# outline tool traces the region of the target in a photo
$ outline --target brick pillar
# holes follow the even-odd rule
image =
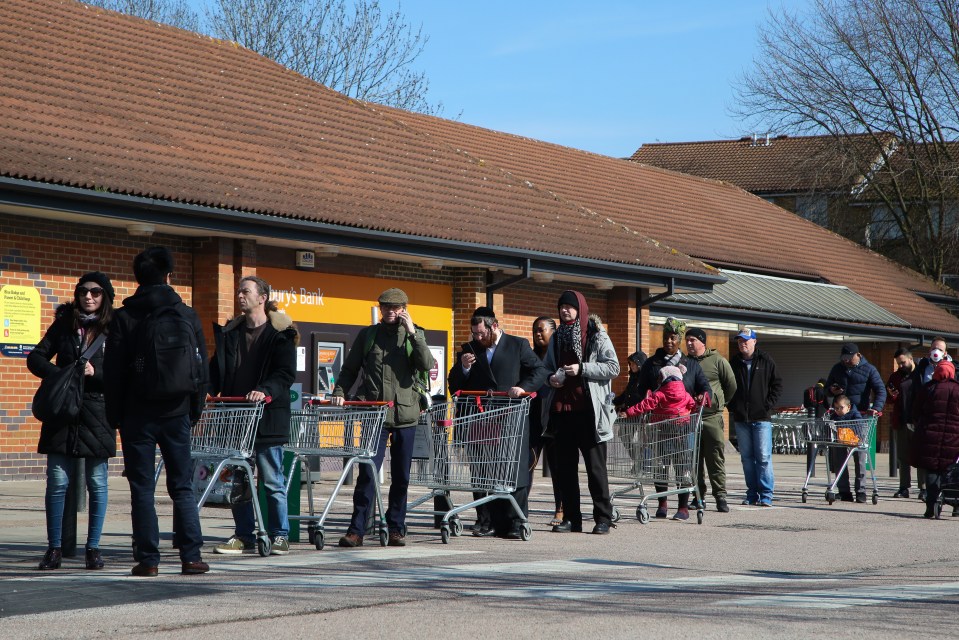
[[[624,389],[628,381],[629,368],[626,364],[629,355],[636,351],[636,289],[632,287],[615,287],[607,297],[607,309],[606,328],[610,338],[617,352],[617,357],[621,365],[620,377],[612,381],[614,392],[619,393]]]
[[[454,355],[458,350],[458,346],[464,342],[468,342],[471,338],[471,328],[469,322],[473,312],[477,307],[485,305],[486,270],[482,269],[458,269],[453,284],[453,333],[452,340]],[[498,300],[500,309],[502,309],[502,296],[500,295]],[[494,306],[494,312],[498,309]],[[496,300],[494,296],[494,304]]]
[[[213,354],[212,324],[223,324],[235,315],[235,292],[236,288],[234,243],[232,239],[216,238],[207,238],[196,243],[193,259],[193,306],[199,316],[204,329],[209,353]]]

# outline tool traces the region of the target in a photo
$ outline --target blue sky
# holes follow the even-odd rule
[[[644,0],[590,3],[561,0],[538,0],[470,2],[463,0],[406,0],[400,7],[411,24],[421,24],[430,41],[416,64],[430,79],[430,101],[444,103],[444,115],[468,123],[614,156],[628,156],[644,142],[668,142],[730,138],[749,133],[727,114],[733,99],[731,82],[752,65],[759,27],[767,15],[767,7],[781,7],[784,0],[679,0]],[[808,0],[786,0],[787,8],[802,9]],[[396,6],[384,0],[383,7]]]

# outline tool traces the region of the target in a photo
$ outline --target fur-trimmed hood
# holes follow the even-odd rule
[[[292,330],[295,335],[293,339],[295,344],[299,344],[299,334],[291,317],[283,311],[278,310],[276,311],[268,311],[267,314],[271,325],[276,331],[281,332]],[[223,329],[225,331],[230,331],[235,330],[238,326],[245,321],[245,316],[241,314],[227,322]]]

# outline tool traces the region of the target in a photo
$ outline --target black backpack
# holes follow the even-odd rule
[[[134,364],[135,389],[141,397],[151,400],[163,400],[183,397],[197,392],[201,384],[201,356],[194,328],[190,318],[177,306],[160,307],[139,322],[136,332],[136,354]]]

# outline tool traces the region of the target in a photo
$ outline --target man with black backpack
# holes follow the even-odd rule
[[[405,546],[406,527],[405,522],[407,496],[417,421],[420,414],[420,394],[417,380],[435,364],[423,331],[414,324],[407,309],[408,297],[400,288],[385,290],[378,299],[382,321],[360,331],[345,360],[331,398],[331,403],[340,407],[356,381],[362,379],[356,398],[368,401],[392,401],[395,405],[387,412],[382,433],[373,461],[378,471],[384,457],[387,436],[391,444],[391,482],[386,519],[389,530],[388,546]],[[339,547],[361,547],[374,496],[374,477],[369,465],[361,465],[353,497],[354,510],[347,534],[340,539]]]
[[[166,470],[167,488],[173,503],[182,573],[186,575],[207,573],[209,566],[200,558],[203,539],[193,490],[190,445],[191,426],[200,418],[206,393],[206,347],[199,318],[169,284],[175,261],[166,247],[152,247],[135,256],[132,268],[139,287],[115,314],[111,323],[104,361],[106,413],[110,424],[118,426],[121,434],[126,476],[130,485],[133,538],[137,563],[132,570],[132,576],[157,577],[159,561],[159,530],[155,506],[155,451],[159,446]]]

